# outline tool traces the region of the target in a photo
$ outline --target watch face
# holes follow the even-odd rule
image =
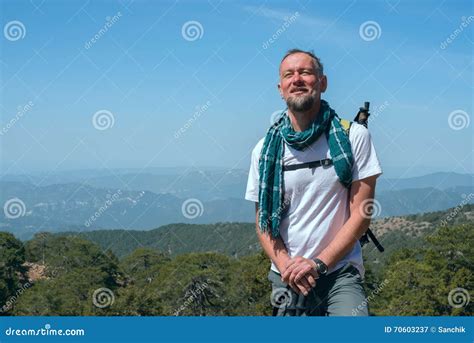
[[[322,261],[318,260],[317,263],[317,269],[318,273],[322,275],[326,274],[328,269],[327,267]]]
[[[324,270],[324,274],[326,274],[328,272],[328,268],[324,263],[322,266]]]

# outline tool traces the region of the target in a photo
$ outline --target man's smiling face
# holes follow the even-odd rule
[[[325,76],[321,75],[312,57],[304,53],[295,53],[286,57],[282,62],[280,66],[280,82],[278,86],[281,95],[287,103],[289,109],[293,112],[304,112],[310,110],[317,100],[319,102],[321,93],[325,91],[327,86],[327,81]]]

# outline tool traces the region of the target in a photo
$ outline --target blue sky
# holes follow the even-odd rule
[[[272,113],[285,107],[277,91],[278,65],[285,51],[294,47],[314,50],[323,62],[329,85],[325,97],[340,116],[351,119],[364,101],[370,100],[373,114],[370,128],[386,177],[409,177],[437,171],[473,172],[473,43],[474,13],[471,1],[350,1],[320,2],[300,0],[263,2],[191,1],[1,1],[0,22],[3,34],[0,38],[0,60],[1,166],[2,174],[89,168],[138,168],[166,166],[248,168],[251,150],[268,129]],[[105,123],[105,128],[92,120],[98,111],[98,116],[113,120]],[[20,37],[8,29],[18,21]],[[182,29],[190,22],[190,32]]]

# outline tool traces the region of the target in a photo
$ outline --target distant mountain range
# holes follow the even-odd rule
[[[450,172],[439,172],[417,177],[403,178],[396,179],[392,178],[385,178],[382,176],[377,182],[377,191],[398,190],[408,189],[431,188],[445,190],[460,187],[474,187],[474,174],[462,174]]]
[[[0,202],[4,208],[0,213],[0,230],[12,232],[21,239],[29,239],[35,232],[42,231],[60,232],[65,231],[87,231],[101,229],[118,229],[147,230],[174,223],[205,224],[220,222],[254,222],[254,205],[243,199],[247,180],[247,172],[242,170],[205,169],[201,170],[187,171],[178,168],[161,170],[146,170],[146,175],[132,170],[104,171],[86,171],[82,173],[61,173],[57,175],[9,176],[3,177],[0,182]],[[468,196],[474,193],[473,174],[437,173],[422,177],[396,180],[379,178],[376,197],[380,204],[379,216],[385,217],[436,211],[456,206],[462,202],[474,203],[474,196]],[[16,214],[11,211],[19,208]]]
[[[37,231],[49,231],[54,232],[70,230],[87,230],[104,228],[123,229],[151,229],[164,225],[178,222],[191,223],[211,223],[221,221],[251,221],[254,206],[249,202],[242,199],[226,199],[203,202],[196,198],[184,200],[170,194],[157,194],[146,191],[127,191],[116,189],[95,188],[84,184],[61,184],[42,187],[36,187],[31,184],[12,182],[0,182],[1,195],[0,200],[4,205],[4,210],[0,215],[0,230],[11,232],[21,239],[28,239]],[[9,201],[18,204],[22,215],[17,217],[13,212],[13,205],[9,206]]]
[[[61,184],[76,183],[99,188],[119,189],[133,191],[147,191],[155,193],[167,193],[183,199],[197,197],[202,201],[232,198],[242,198],[244,193],[248,174],[248,170],[215,168],[210,167],[197,169],[181,167],[183,168],[147,168],[143,170],[126,169],[108,170],[90,170],[65,172],[50,174],[26,175],[6,175],[1,178],[0,182],[13,182],[30,183],[37,186],[44,186]]]
[[[126,230],[101,230],[85,232],[67,232],[58,234],[79,236],[96,243],[103,249],[109,249],[117,256],[121,258],[129,254],[138,248],[149,248],[166,253],[172,256],[193,252],[216,252],[225,254],[230,256],[239,257],[255,253],[261,250],[255,230],[255,224],[251,223],[227,223],[201,224],[191,224],[177,223],[146,231]],[[474,223],[474,205],[465,205],[457,210],[454,216],[454,209],[423,214],[375,219],[371,224],[371,228],[385,248],[386,253],[380,254],[371,242],[364,247],[364,255],[375,265],[389,256],[390,252],[403,247],[408,248],[423,245],[423,237],[432,233],[443,224],[452,225]]]
[[[146,168],[142,170],[132,169],[88,170],[28,175],[5,175],[0,178],[0,182],[11,182],[30,183],[36,186],[43,186],[72,183],[84,184],[97,188],[119,189],[133,191],[147,191],[155,193],[167,193],[185,199],[192,197],[197,197],[202,201],[232,198],[242,198],[247,182],[248,170],[216,168],[210,167],[197,169],[193,168]],[[394,191],[408,189],[431,188],[443,190],[459,187],[474,187],[474,174],[463,174],[451,172],[439,172],[417,177],[403,178],[386,178],[382,175],[377,182],[377,191]]]

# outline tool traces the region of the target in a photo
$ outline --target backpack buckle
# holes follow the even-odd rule
[[[321,165],[324,167],[330,166],[331,164],[331,159],[325,159],[321,161]]]

